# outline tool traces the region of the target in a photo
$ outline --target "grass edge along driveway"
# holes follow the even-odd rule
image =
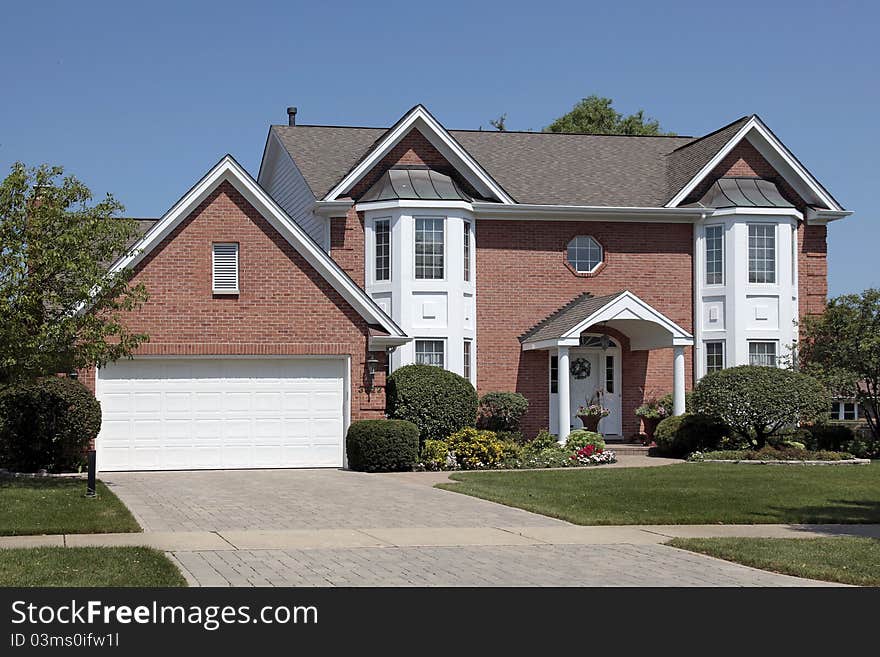
[[[160,551],[145,547],[39,547],[27,548],[0,549],[0,586],[5,587],[178,587],[187,586],[186,581],[174,563]]]
[[[880,586],[880,539],[860,537],[828,537],[817,538],[675,538],[665,544],[673,547],[703,554],[759,569],[805,578],[862,586]]]
[[[748,466],[729,464],[687,463],[663,467],[606,469],[596,468],[563,470],[482,472],[453,472],[450,476],[456,483],[438,484],[440,488],[485,499],[583,525],[672,524],[857,523],[880,523],[880,462],[862,466]]]
[[[96,487],[97,498],[85,498],[86,484],[84,479],[53,477],[1,477],[0,482],[0,535],[14,536],[27,535],[141,532],[141,528],[125,505],[99,480]]]

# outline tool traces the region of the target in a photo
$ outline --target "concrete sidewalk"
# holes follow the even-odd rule
[[[554,526],[501,527],[404,527],[349,529],[271,530],[240,530],[95,534],[79,534],[0,537],[0,548],[55,547],[87,547],[146,546],[169,552],[260,550],[286,550],[427,547],[570,545],[644,545],[661,544],[674,537],[733,537],[812,538],[835,536],[858,536],[880,538],[880,524],[850,525],[656,525],[582,526],[561,524]]]

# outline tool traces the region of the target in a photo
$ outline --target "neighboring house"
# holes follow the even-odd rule
[[[383,415],[385,372],[413,362],[442,366],[469,379],[481,393],[495,390],[521,391],[531,402],[523,427],[528,435],[545,426],[562,435],[580,425],[575,409],[598,392],[612,411],[599,428],[611,438],[627,438],[640,430],[634,411],[646,394],[674,392],[676,412],[684,411],[684,390],[708,371],[742,363],[774,364],[796,337],[796,319],[824,308],[827,281],[826,223],[849,215],[756,115],[742,118],[704,137],[655,137],[447,130],[420,104],[387,129],[296,125],[291,107],[289,125],[270,128],[257,181],[227,155],[145,234],[135,251],[114,265],[134,268],[134,280],[145,283],[152,297],[127,323],[152,337],[135,358],[99,370],[94,382],[104,410],[104,425],[98,441],[99,469],[141,469],[342,466],[345,429],[352,420]]]

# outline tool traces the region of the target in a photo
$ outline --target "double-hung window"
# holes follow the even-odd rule
[[[471,381],[472,340],[468,339],[464,339],[463,344],[463,377],[469,381]]]
[[[381,219],[376,221],[374,225],[375,245],[375,281],[387,281],[391,280],[391,244],[390,219]]]
[[[749,283],[776,283],[776,248],[775,225],[767,224],[749,224],[748,228],[749,244]]]
[[[445,359],[444,340],[415,340],[415,347],[416,356],[415,360],[416,364],[430,365],[440,367],[444,367]]]
[[[777,364],[777,355],[776,351],[777,343],[774,341],[751,341],[748,343],[749,349],[749,364],[754,365],[775,367]]]
[[[724,263],[723,244],[724,226],[720,225],[711,225],[705,227],[706,285],[720,285],[724,283]]]
[[[721,370],[725,368],[724,357],[724,342],[720,341],[711,341],[705,343],[706,359],[706,372],[709,373]]]
[[[444,279],[444,220],[440,218],[415,218],[415,279]]]

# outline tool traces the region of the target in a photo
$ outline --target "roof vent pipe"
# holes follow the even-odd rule
[[[287,107],[288,121],[288,126],[296,126],[296,121],[297,107]]]

